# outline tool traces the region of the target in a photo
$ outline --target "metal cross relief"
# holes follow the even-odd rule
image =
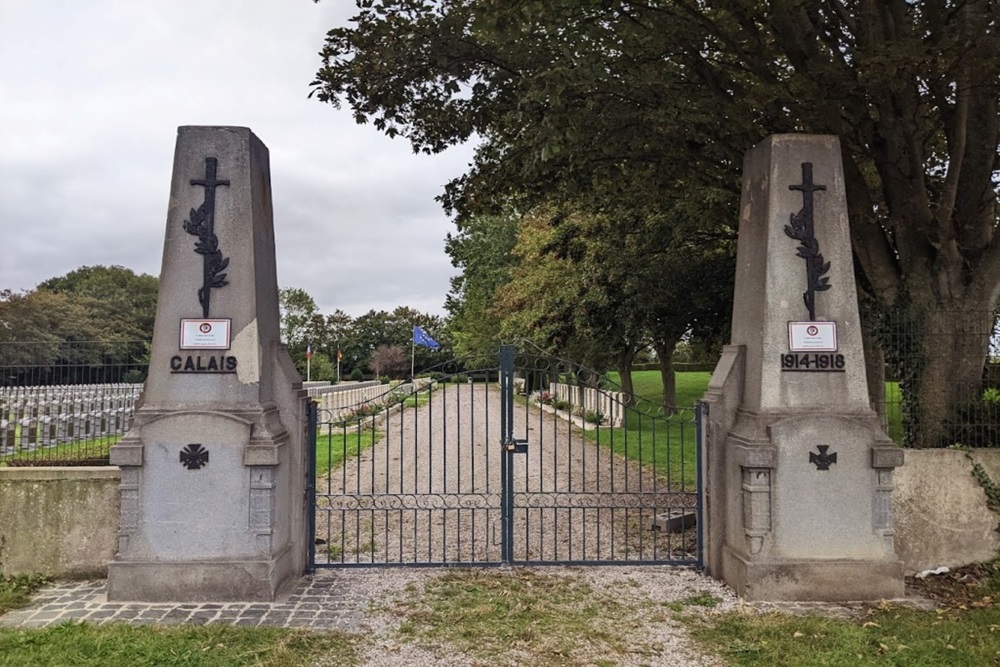
[[[180,452],[179,458],[182,465],[190,470],[198,470],[209,462],[209,452],[199,443],[186,445]]]
[[[203,317],[209,318],[211,289],[227,285],[225,270],[229,263],[229,258],[224,258],[218,247],[218,239],[214,232],[215,200],[217,186],[229,186],[229,180],[217,179],[217,159],[213,157],[205,157],[205,179],[191,179],[190,184],[205,187],[205,198],[203,204],[197,209],[191,209],[190,220],[183,223],[185,231],[198,237],[194,251],[203,256],[203,285],[198,291],[198,298],[203,310]]]
[[[829,278],[823,275],[829,271],[830,263],[825,262],[814,233],[813,193],[817,191],[826,190],[826,186],[813,183],[812,163],[806,162],[801,164],[802,174],[802,183],[798,185],[790,185],[789,190],[800,190],[803,194],[803,207],[798,213],[790,215],[790,224],[783,227],[786,235],[800,242],[796,255],[805,260],[807,273],[807,288],[803,295],[803,299],[809,314],[809,321],[816,321],[815,292],[830,290]]]
[[[818,453],[809,452],[809,462],[816,465],[818,470],[823,471],[827,471],[831,465],[837,462],[837,453],[828,453],[829,445],[817,445]]]

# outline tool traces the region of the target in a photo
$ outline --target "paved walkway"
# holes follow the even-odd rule
[[[315,575],[303,577],[291,593],[276,602],[186,603],[108,602],[106,592],[106,581],[102,580],[55,583],[40,590],[35,596],[31,606],[0,616],[0,627],[41,628],[70,621],[85,621],[92,623],[126,622],[130,624],[191,625],[219,624],[256,627],[302,628],[320,631],[336,629],[351,632],[363,632],[371,610],[372,601],[391,588],[400,589],[409,583],[418,583],[444,570],[436,568],[392,568],[388,569],[337,569],[319,570]],[[870,605],[865,603],[771,602],[746,603],[746,608],[762,612],[775,611],[791,614],[814,614],[843,618],[859,618]],[[934,601],[909,595],[891,603],[921,609],[936,608]],[[667,568],[637,569],[640,574],[673,572],[681,577],[689,568]],[[696,578],[700,587],[719,585],[689,570],[688,576]],[[624,572],[623,568],[603,568],[613,573]],[[681,594],[690,594],[689,586],[680,586]]]
[[[70,621],[85,621],[92,623],[127,622],[134,625],[147,624],[173,625],[186,624],[225,624],[229,625],[307,628],[317,630],[339,629],[356,633],[366,617],[370,595],[348,584],[351,571],[323,571],[312,577],[304,577],[287,598],[271,603],[155,603],[111,602],[107,600],[105,580],[62,582],[43,588],[34,598],[32,606],[0,615],[0,627],[40,628]]]

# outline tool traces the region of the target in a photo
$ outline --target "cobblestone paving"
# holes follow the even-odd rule
[[[84,621],[97,624],[115,622],[126,622],[130,624],[191,625],[218,624],[257,627],[307,628],[317,630],[338,629],[357,633],[366,616],[370,596],[351,585],[350,572],[324,572],[303,579],[287,597],[272,603],[162,603],[108,602],[105,581],[61,582],[42,589],[34,598],[32,606],[0,615],[0,627],[40,628],[70,621]]]

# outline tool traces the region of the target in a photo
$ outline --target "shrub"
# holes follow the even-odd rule
[[[989,388],[983,392],[979,399],[956,406],[952,417],[947,421],[944,446],[957,445],[968,447],[1000,447],[1000,390]]]
[[[538,395],[538,401],[542,404],[547,405],[551,405],[553,402],[553,397],[551,393],[547,391],[541,391]]]
[[[123,374],[122,379],[122,383],[135,384],[144,382],[146,375],[143,371],[136,369],[132,369]]]
[[[350,374],[350,380],[358,382],[364,379],[363,371],[359,368],[354,368]]]
[[[390,384],[391,380],[388,376],[383,376],[379,377],[380,384],[386,385]]]
[[[572,404],[568,401],[560,399],[554,398],[551,401],[550,405],[557,410],[568,411],[572,408]]]

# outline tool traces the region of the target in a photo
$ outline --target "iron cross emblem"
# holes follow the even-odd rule
[[[837,462],[837,453],[828,453],[829,445],[818,445],[817,448],[820,453],[809,452],[809,462],[816,465],[818,470],[823,471],[827,471],[831,465]]]

